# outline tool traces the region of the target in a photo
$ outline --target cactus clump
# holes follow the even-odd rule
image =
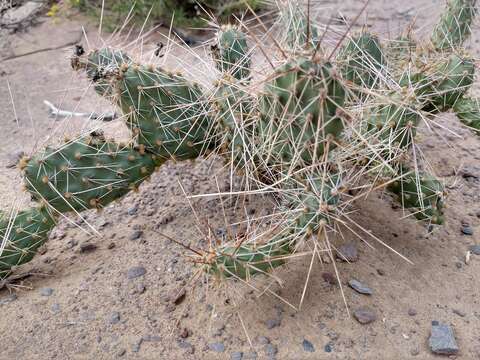
[[[97,136],[82,136],[57,147],[48,147],[23,162],[27,191],[43,206],[0,219],[0,233],[5,239],[0,257],[0,276],[7,276],[13,267],[29,260],[55,224],[55,217],[63,213],[102,207],[135,189],[166,161],[194,159],[213,152],[221,156],[227,165],[241,173],[260,191],[265,190],[274,194],[281,219],[275,219],[273,228],[252,237],[236,235],[215,243],[207,250],[197,252],[197,259],[206,272],[220,277],[247,280],[258,273],[269,274],[302,248],[317,248],[319,237],[328,243],[328,234],[337,234],[337,228],[350,222],[349,213],[353,203],[375,189],[384,189],[416,218],[429,224],[443,224],[445,191],[441,180],[425,170],[422,158],[417,156],[416,141],[419,126],[441,112],[453,110],[461,121],[475,131],[480,132],[479,101],[466,95],[474,80],[474,62],[462,48],[475,14],[475,1],[452,0],[428,42],[419,45],[408,33],[383,48],[379,38],[365,30],[354,36],[349,36],[328,55],[321,47],[318,30],[297,2],[291,0],[280,11],[281,39],[279,58],[267,59],[272,68],[260,85],[255,81],[249,39],[237,26],[220,26],[212,48],[213,61],[219,77],[209,89],[201,87],[182,75],[172,73],[158,66],[143,64],[120,50],[104,48],[84,53],[78,50],[71,61],[74,69],[84,72],[98,93],[118,106],[131,133],[129,145],[123,145]]]

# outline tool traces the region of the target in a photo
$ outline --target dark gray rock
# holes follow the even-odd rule
[[[128,215],[131,215],[132,216],[136,214],[138,210],[138,206],[137,204],[127,210]]]
[[[358,255],[358,251],[355,243],[354,242],[350,242],[340,246],[338,249],[338,253],[336,254],[337,258],[338,258],[343,261],[354,262],[358,261],[359,257]]]
[[[113,325],[119,323],[120,321],[120,313],[118,312],[112,312],[109,317],[108,320],[109,323]]]
[[[242,360],[243,358],[243,352],[232,352],[230,355],[230,360]]]
[[[212,343],[208,345],[208,346],[211,351],[218,352],[223,352],[225,351],[225,347],[223,343],[215,342],[217,343]]]
[[[431,331],[431,335],[429,339],[429,345],[432,352],[438,354],[451,355],[456,354],[459,350],[455,338],[453,330],[450,326],[446,324],[442,324],[438,323],[437,325],[432,325]]]
[[[136,266],[131,268],[127,271],[127,277],[128,279],[132,279],[140,277],[146,274],[146,270],[144,267],[140,266]]]
[[[368,307],[361,307],[357,309],[352,313],[357,321],[362,324],[368,324],[374,322],[377,318],[376,314],[374,310]]]
[[[54,289],[50,288],[41,288],[40,291],[40,295],[43,296],[47,296],[47,297],[52,295],[54,291]]]
[[[371,295],[374,293],[373,292],[370,288],[359,281],[354,279],[352,279],[348,281],[349,286],[353,289],[359,293],[367,295]]]
[[[476,244],[477,245],[471,245],[469,248],[469,249],[472,253],[476,255],[480,255],[480,245]]]
[[[469,235],[469,236],[473,235],[473,228],[471,226],[467,225],[462,225],[461,232],[465,235]]]
[[[137,240],[143,236],[143,231],[139,230],[135,230],[129,237],[129,240],[133,241]]]
[[[315,349],[312,343],[309,341],[305,339],[304,339],[302,343],[302,344],[304,351],[309,352],[315,352]]]
[[[324,350],[325,352],[329,353],[333,351],[333,347],[332,344],[329,343],[325,345]]]

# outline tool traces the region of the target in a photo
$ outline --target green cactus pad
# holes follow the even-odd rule
[[[124,68],[116,86],[119,96],[118,101],[126,118],[127,124],[135,136],[137,143],[143,145],[161,159],[167,160],[173,157],[177,160],[182,160],[195,158],[212,146],[212,140],[209,136],[212,124],[208,102],[203,97],[203,91],[198,85],[189,83],[183,76],[165,72],[160,68],[133,65]]]
[[[226,247],[220,250],[215,256],[215,261],[207,266],[207,272],[228,278],[233,277],[248,280],[250,277],[259,273],[267,273],[279,266],[284,264],[287,256],[291,254],[291,250],[288,243],[282,241],[277,243],[272,241],[266,244],[257,246],[245,245],[241,245],[237,247]]]
[[[386,190],[396,195],[403,207],[412,211],[415,217],[420,220],[426,220],[433,224],[444,224],[443,208],[444,188],[442,183],[431,174],[410,172],[406,167],[402,167],[401,172],[402,177],[388,186]]]
[[[463,97],[456,101],[455,105],[453,106],[453,110],[462,123],[464,124],[472,130],[478,135],[480,135],[480,100],[477,98],[471,98]]]
[[[109,97],[114,94],[113,88],[109,78],[114,73],[118,72],[120,68],[126,65],[132,64],[133,62],[127,54],[122,51],[106,47],[98,50],[94,50],[85,58],[80,55],[75,55],[72,59],[72,67],[77,70],[84,69],[88,78],[93,81],[95,90],[100,96]]]
[[[349,38],[340,51],[337,59],[341,65],[340,68],[344,78],[350,81],[357,86],[357,95],[361,97],[365,97],[367,93],[362,93],[362,89],[370,90],[378,85],[379,74],[387,63],[379,40],[376,36],[370,33],[364,31],[359,35]]]
[[[271,272],[275,268],[284,264],[287,258],[294,253],[296,244],[300,239],[304,239],[319,230],[321,226],[330,220],[329,213],[339,200],[338,190],[340,178],[338,174],[326,174],[316,177],[306,176],[305,183],[291,183],[284,199],[288,207],[292,209],[290,218],[285,223],[282,230],[269,241],[264,244],[253,245],[249,243],[245,243],[234,246],[222,246],[206,260],[206,271],[221,277],[228,278],[232,277],[247,280],[255,274]]]
[[[415,103],[404,103],[405,98],[401,94],[393,93],[386,97],[387,100],[385,104],[376,106],[372,112],[368,120],[368,129],[371,135],[373,132],[375,139],[379,140],[385,145],[387,153],[396,153],[390,149],[395,145],[403,148],[410,146],[416,134],[416,129],[420,121],[420,105],[415,106]]]
[[[446,11],[443,13],[439,22],[435,27],[431,37],[431,41],[435,49],[440,50],[447,50],[460,47],[470,35],[471,31],[471,27],[476,13],[476,0],[449,0]]]
[[[225,155],[225,160],[230,163],[237,169],[242,169],[251,159],[251,146],[252,129],[254,118],[254,112],[253,99],[251,95],[237,84],[233,78],[224,78],[219,81],[213,99],[216,109],[215,123],[216,127],[215,132],[219,138],[216,143],[220,144],[220,154]]]
[[[39,247],[45,243],[48,239],[48,234],[56,224],[55,220],[45,207],[34,208],[13,214],[8,214],[0,211],[0,279],[6,278],[10,274],[14,267],[28,262],[34,257]]]
[[[218,70],[224,74],[228,74],[239,80],[247,80],[250,76],[250,67],[251,63],[249,50],[245,34],[236,27],[232,26],[224,26],[217,32],[217,44],[212,49],[213,56]]]
[[[319,159],[324,152],[325,145],[329,141],[330,149],[334,147],[332,141],[340,135],[343,129],[343,122],[337,113],[343,105],[345,98],[345,92],[341,78],[331,64],[316,62],[303,58],[299,58],[288,62],[275,71],[275,78],[266,84],[260,99],[260,119],[256,130],[260,140],[257,144],[265,162],[271,164],[279,170],[293,166],[311,164],[314,159]]]
[[[121,197],[134,188],[151,175],[155,168],[156,163],[153,155],[144,153],[141,149],[135,149],[130,146],[104,140],[97,137],[84,137],[69,142],[57,148],[48,148],[36,155],[27,162],[24,169],[26,186],[34,199],[41,202],[45,202],[59,212],[78,211],[93,208],[100,208]]]
[[[424,103],[423,110],[433,113],[450,109],[456,102],[468,89],[472,84],[474,80],[475,65],[473,59],[455,54],[451,54],[447,59],[438,60],[432,59],[432,61],[421,65],[419,69],[415,72],[406,71],[403,75],[400,84],[404,86],[410,86],[414,88],[419,102]]]

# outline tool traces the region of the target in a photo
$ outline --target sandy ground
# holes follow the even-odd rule
[[[217,185],[212,174],[217,174],[219,188],[224,191],[230,187],[229,177],[216,159],[166,165],[137,192],[100,212],[87,212],[84,219],[95,228],[95,232],[75,217],[76,226],[63,219],[54,231],[42,254],[22,269],[44,274],[28,278],[22,285],[29,286],[12,295],[6,290],[0,291],[0,330],[2,345],[0,359],[230,359],[237,352],[244,352],[243,359],[252,358],[255,351],[259,358],[294,359],[435,359],[428,346],[431,324],[434,320],[452,325],[460,350],[457,359],[480,359],[480,256],[473,256],[467,265],[464,258],[469,246],[480,242],[480,192],[479,140],[458,125],[449,114],[440,121],[459,135],[425,133],[421,137],[423,149],[439,174],[449,185],[447,223],[428,234],[424,226],[409,218],[401,220],[402,212],[377,193],[356,206],[356,220],[412,261],[412,265],[373,241],[374,250],[347,233],[345,239],[355,241],[360,259],[354,263],[337,263],[350,312],[364,305],[376,309],[377,321],[363,326],[348,315],[338,286],[326,284],[320,273],[333,271],[332,265],[315,264],[302,307],[298,312],[274,294],[295,305],[299,303],[310,261],[293,261],[278,271],[282,285],[260,278],[252,284],[259,292],[238,283],[216,284],[197,281],[193,287],[189,282],[197,269],[185,258],[183,249],[160,236],[160,232],[189,244],[203,244],[196,218],[179,185],[180,180],[188,194],[216,193]],[[119,121],[106,125],[79,119],[63,122],[49,118],[43,100],[49,100],[62,107],[82,111],[107,111],[112,109],[87,89],[87,82],[70,70],[68,60],[71,48],[60,48],[0,62],[0,204],[4,209],[14,203],[27,207],[29,198],[21,190],[21,179],[18,170],[5,167],[13,153],[21,150],[30,153],[40,146],[87,128],[100,126],[119,137],[128,135]],[[46,47],[59,47],[80,38],[84,18],[54,21],[47,19],[27,31],[3,37],[0,57],[15,56]],[[441,10],[442,1],[413,1],[406,4],[372,0],[361,23],[366,21],[386,37],[407,23],[418,12],[416,27],[428,29]],[[193,201],[199,215],[209,221],[213,229],[223,228],[222,207],[217,198]],[[251,198],[245,206],[249,213],[268,214],[269,198]],[[370,297],[358,294],[344,284],[353,277],[367,284],[375,291]],[[320,21],[339,11],[336,3],[316,1]],[[360,2],[344,1],[340,7],[347,19],[352,19],[361,6]],[[233,218],[243,211],[231,198],[224,202],[226,215]],[[128,269],[142,265],[147,273],[134,279],[127,278]],[[461,235],[462,220],[473,228],[473,236]],[[471,42],[473,55],[479,56],[478,34]],[[172,304],[171,297],[186,288],[185,297]],[[159,36],[154,34],[144,46],[151,50]],[[314,352],[305,352],[304,339],[312,343]],[[95,28],[87,25],[86,32],[94,39]],[[466,168],[473,176],[460,176]]]

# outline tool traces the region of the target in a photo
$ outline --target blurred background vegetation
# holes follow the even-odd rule
[[[206,19],[210,20],[206,12],[213,14],[217,18],[224,21],[234,15],[239,15],[250,6],[257,11],[261,7],[262,0],[139,0],[135,1],[127,0],[104,0],[104,4],[103,25],[105,30],[112,31],[124,22],[130,12],[132,18],[131,22],[139,25],[143,24],[148,15],[147,26],[160,23],[169,26],[173,16],[173,26],[184,28],[201,28],[208,25]],[[99,20],[102,6],[102,0],[68,0],[69,5]]]

